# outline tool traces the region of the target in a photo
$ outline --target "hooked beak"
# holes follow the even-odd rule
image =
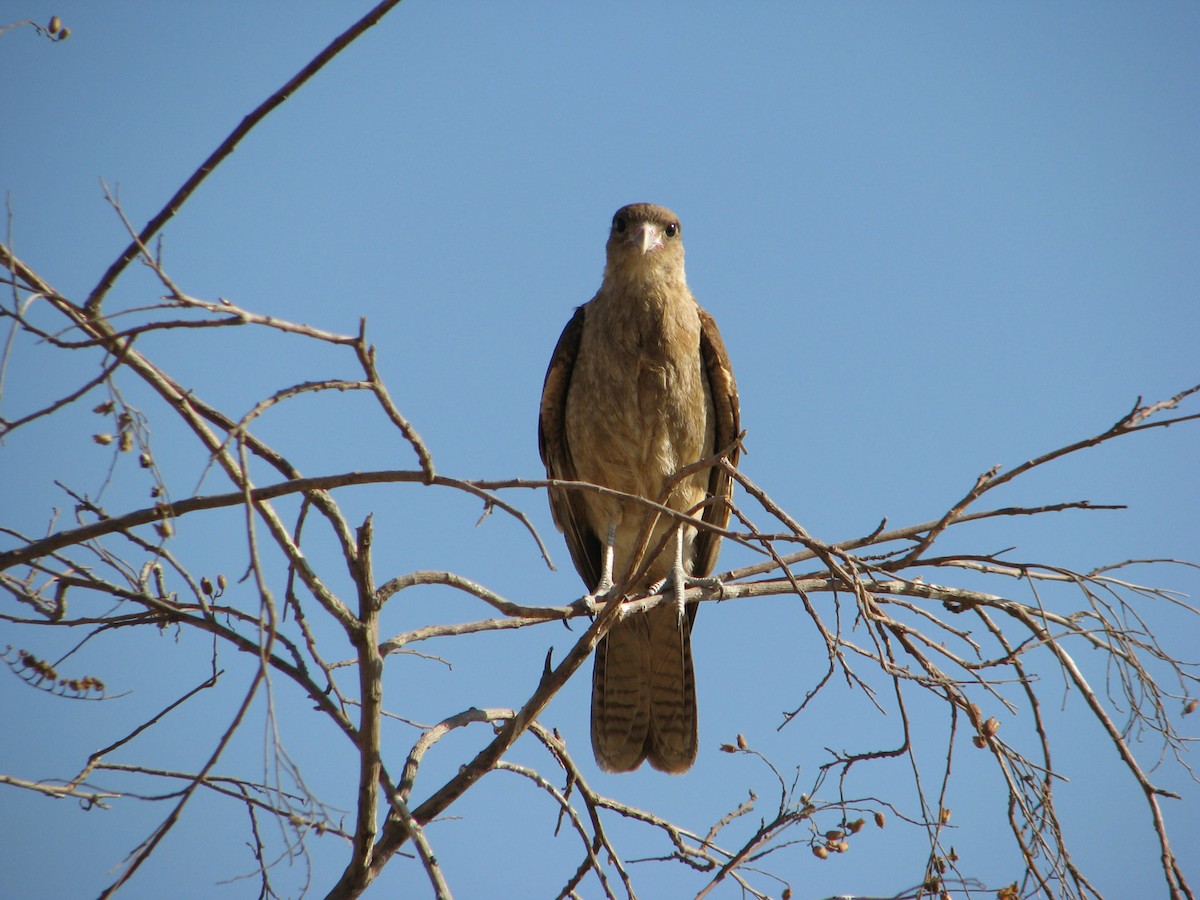
[[[629,243],[639,248],[643,256],[650,252],[663,246],[663,236],[662,229],[654,223],[641,223],[634,228],[627,238]]]

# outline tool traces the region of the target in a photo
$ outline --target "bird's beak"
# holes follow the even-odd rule
[[[639,247],[642,254],[644,255],[663,246],[663,237],[662,230],[656,225],[652,223],[642,223],[632,233],[629,238],[630,243]]]

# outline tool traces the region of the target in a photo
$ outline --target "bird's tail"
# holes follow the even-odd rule
[[[685,616],[682,623],[673,604],[662,604],[643,614],[635,614],[615,624],[597,648],[593,675],[591,743],[599,766],[609,772],[633,771],[646,759],[655,769],[670,773],[681,773],[691,768],[697,754],[697,717],[694,674],[690,641],[692,616]]]

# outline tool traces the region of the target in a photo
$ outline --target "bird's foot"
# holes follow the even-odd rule
[[[611,599],[609,595],[614,587],[610,579],[598,585],[595,590],[585,595],[572,603],[572,608],[578,608],[593,619],[606,602]]]
[[[667,595],[669,590],[673,597],[675,609],[680,623],[684,620],[685,602],[684,596],[687,590],[692,587],[701,587],[707,590],[716,592],[723,597],[724,593],[724,587],[720,579],[713,576],[705,577],[695,576],[686,574],[682,569],[677,569],[665,578],[651,586],[649,593]]]
[[[723,599],[725,595],[724,583],[717,576],[708,576],[704,577],[690,577],[688,584],[690,586],[697,586],[716,593]]]

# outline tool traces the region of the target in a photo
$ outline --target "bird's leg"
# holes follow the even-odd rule
[[[605,599],[614,586],[612,576],[614,561],[617,525],[615,521],[609,524],[607,531],[602,560],[601,577],[594,590],[585,595],[578,601],[587,611],[589,615],[594,615],[598,608],[598,601]]]
[[[675,610],[678,623],[682,626],[685,609],[684,595],[687,588],[687,574],[684,568],[683,556],[685,527],[681,523],[675,532],[675,555],[673,567],[669,580],[672,584]]]
[[[674,563],[670,574],[652,587],[650,593],[665,593],[668,584],[672,590],[675,610],[681,627],[683,622],[685,609],[685,592],[689,587],[700,586],[719,591],[724,586],[717,577],[701,577],[690,575],[685,569],[683,556],[684,550],[684,526],[681,525],[675,532],[675,554]]]

